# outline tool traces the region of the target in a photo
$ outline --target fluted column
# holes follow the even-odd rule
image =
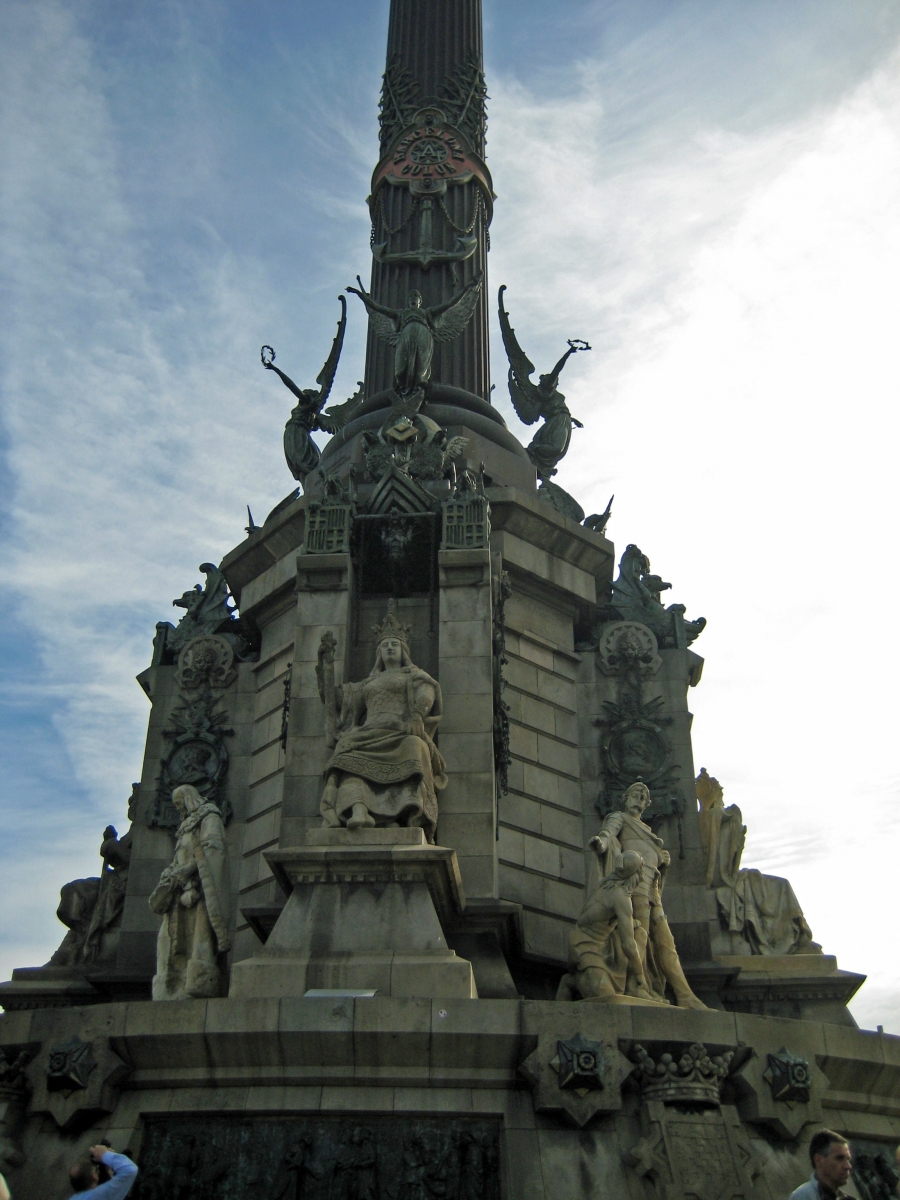
[[[463,261],[422,263],[373,260],[370,289],[376,301],[391,308],[402,308],[411,289],[420,290],[426,307],[450,300],[480,273],[485,276],[480,303],[465,331],[452,342],[436,344],[431,382],[455,386],[489,401],[487,261],[488,228],[491,212],[490,178],[483,162],[485,135],[481,0],[391,0],[385,80],[381,104],[381,159],[375,172],[370,203],[373,222],[373,244],[382,247],[386,256],[419,251],[429,226],[435,251],[459,252],[462,238],[475,238],[475,252]],[[408,158],[400,162],[403,139],[413,128],[415,114],[429,108],[440,110],[447,121],[436,121],[438,154],[445,152],[451,138],[457,138],[457,154],[448,154],[446,164],[420,167]],[[366,362],[366,392],[371,396],[389,387],[392,381],[393,350],[369,331]],[[387,173],[407,182],[396,186],[384,181]],[[470,177],[464,182],[453,182],[463,168]]]

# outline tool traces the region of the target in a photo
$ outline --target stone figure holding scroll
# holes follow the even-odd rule
[[[152,980],[152,998],[156,1000],[214,997],[222,994],[224,981],[223,957],[230,948],[228,925],[230,900],[225,833],[221,812],[215,804],[204,800],[196,788],[190,785],[183,785],[173,790],[172,801],[182,819],[175,833],[175,853],[172,863],[164,869],[148,903],[152,911],[163,917],[157,944],[157,973]]]
[[[670,857],[662,841],[641,818],[651,801],[649,790],[643,782],[634,782],[624,795],[624,809],[608,814],[592,846],[599,857],[601,871],[604,877],[614,874],[619,857],[629,851],[639,854],[643,861],[641,876],[631,894],[635,925],[635,936],[644,966],[644,973],[651,997],[664,1002],[666,982],[672,987],[678,1007],[704,1009],[705,1005],[694,995],[685,977],[661,901],[661,891]]]
[[[325,788],[320,807],[324,827],[410,826],[423,828],[428,842],[433,843],[437,819],[436,791],[447,786],[446,765],[433,740],[442,711],[441,689],[436,680],[412,663],[409,650],[409,628],[398,621],[392,600],[384,621],[375,628],[377,643],[375,663],[368,677],[359,683],[334,684],[334,638],[326,633],[320,646],[318,675],[321,697],[326,707],[326,736],[335,749],[325,768]]]

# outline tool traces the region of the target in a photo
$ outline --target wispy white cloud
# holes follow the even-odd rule
[[[900,304],[893,284],[900,262],[900,97],[896,56],[832,105],[755,136],[707,127],[653,158],[604,167],[604,89],[585,71],[579,92],[556,102],[536,101],[518,84],[496,86],[494,168],[509,204],[498,211],[493,276],[510,284],[507,302],[530,357],[551,363],[568,335],[586,336],[597,348],[568,367],[562,386],[584,423],[559,478],[592,511],[617,493],[611,532],[620,545],[636,540],[675,587],[673,598],[711,619],[697,649],[708,657],[706,676],[692,699],[696,761],[717,774],[749,824],[747,864],[789,874],[819,939],[847,965],[884,981],[883,925],[868,914],[890,910],[893,883],[888,872],[872,877],[871,839],[896,839],[895,699],[890,684],[899,664],[895,639],[878,634],[883,602],[900,583],[891,530],[900,497],[894,469]],[[900,1003],[882,1018],[900,1029]]]

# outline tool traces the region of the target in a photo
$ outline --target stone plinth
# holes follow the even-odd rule
[[[305,845],[270,851],[265,857],[288,900],[262,952],[233,966],[230,993],[231,998],[302,996],[310,989],[377,989],[379,995],[462,998],[477,997],[471,965],[448,948],[442,925],[464,910],[465,903],[455,851],[426,844],[422,829],[363,829],[310,830]]]
[[[727,1009],[802,1020],[820,1020],[842,1025],[856,1026],[846,1006],[865,980],[866,976],[838,969],[835,956],[809,953],[789,955],[720,955],[715,959],[718,963],[736,973],[726,984],[722,993],[722,1001]]]

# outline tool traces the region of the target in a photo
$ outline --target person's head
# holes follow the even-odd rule
[[[96,1188],[100,1181],[100,1174],[98,1165],[90,1156],[86,1156],[71,1167],[69,1174],[71,1185],[74,1192],[84,1192]]]
[[[643,782],[635,782],[627,789],[624,796],[624,808],[631,815],[640,817],[649,806],[651,802],[650,791]]]
[[[417,290],[413,290],[409,292],[407,300],[407,306],[410,308],[420,308],[422,304],[422,294]]]
[[[395,637],[387,637],[381,641],[379,647],[381,655],[382,661],[386,669],[394,669],[398,668],[402,665],[403,655],[403,644],[399,638]]]
[[[841,1187],[849,1178],[852,1164],[850,1148],[845,1139],[839,1134],[831,1130],[825,1129],[814,1134],[809,1144],[809,1155],[814,1172],[821,1182],[834,1189]]]
[[[199,792],[193,785],[183,785],[173,790],[172,799],[174,805],[182,817],[186,817],[195,811],[202,805],[203,801]]]

